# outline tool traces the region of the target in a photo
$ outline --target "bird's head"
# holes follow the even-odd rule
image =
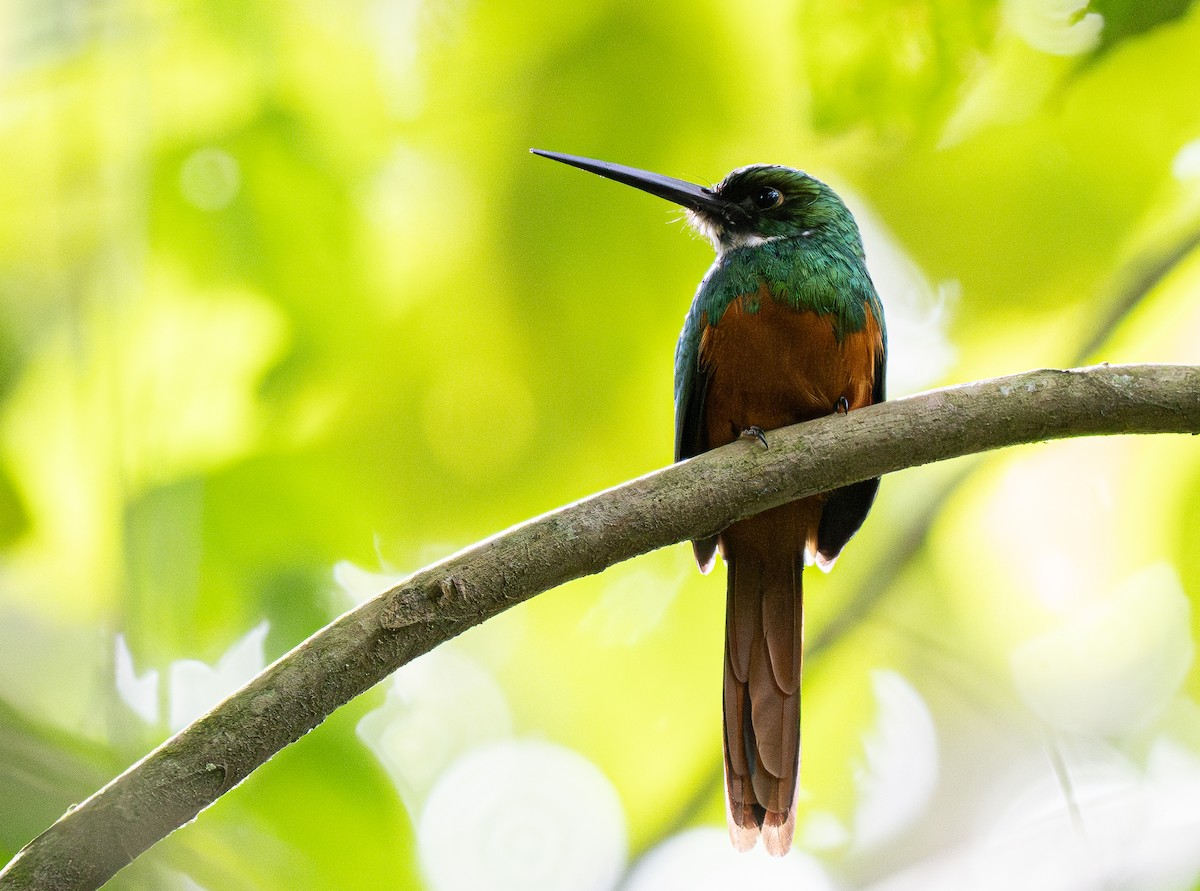
[[[640,189],[683,206],[693,227],[710,239],[718,253],[762,244],[777,239],[829,234],[847,240],[861,252],[861,242],[851,214],[836,193],[824,183],[799,170],[777,165],[753,165],[736,169],[715,186],[707,187],[617,164],[534,149],[535,153]]]

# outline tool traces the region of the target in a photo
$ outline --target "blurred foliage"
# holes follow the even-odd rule
[[[799,165],[836,184],[858,213],[891,326],[893,394],[1035,367],[1089,361],[1200,362],[1200,10],[1193,2],[876,0],[550,4],[404,0],[274,4],[2,0],[0,29],[0,860],[262,662],[275,658],[385,581],[511,524],[667,463],[672,449],[671,363],[679,323],[712,252],[649,197],[527,156],[531,146],[602,157],[705,182],[757,160]],[[1194,887],[1200,870],[1200,675],[1192,661],[1200,619],[1200,450],[1187,438],[1058,443],[905,472],[887,480],[872,518],[829,579],[810,572],[800,857],[809,886],[963,887],[982,863],[1011,887],[1065,887],[1055,876],[1137,876],[1131,887]],[[550,593],[475,630],[338,714],[113,881],[112,888],[448,888],[448,865],[477,863],[495,888],[518,861],[516,887],[609,887],[561,878],[634,869],[628,887],[670,887],[693,827],[722,825],[719,716],[723,580],[699,577],[679,546]],[[563,779],[521,774],[495,821],[467,819],[477,795],[452,796],[461,756],[525,757],[488,744],[533,738],[569,747],[600,770]],[[476,827],[442,855],[422,820],[425,798]],[[614,785],[625,825],[600,827],[604,795],[601,776]],[[587,867],[580,839],[604,839],[616,867]],[[1115,796],[1142,816],[1132,829],[1107,804]]]

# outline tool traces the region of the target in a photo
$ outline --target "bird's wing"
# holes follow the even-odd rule
[[[705,451],[707,447],[703,433],[703,412],[708,380],[708,371],[700,366],[699,346],[702,327],[694,317],[694,313],[689,313],[677,345],[675,363],[675,460],[679,461]]]
[[[700,365],[700,339],[703,326],[701,317],[693,307],[686,320],[676,349],[675,370],[675,460],[679,462],[709,449],[704,429],[704,409],[710,371]],[[692,542],[695,556],[701,571],[706,573],[712,568],[718,539],[714,536]]]

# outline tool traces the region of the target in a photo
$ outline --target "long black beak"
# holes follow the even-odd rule
[[[531,149],[532,153],[602,176],[647,192],[707,216],[717,218],[733,224],[745,221],[747,215],[739,205],[725,200],[709,189],[689,182],[614,163],[536,149]]]

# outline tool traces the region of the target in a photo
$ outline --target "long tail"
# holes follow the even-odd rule
[[[789,851],[794,831],[800,755],[799,721],[803,604],[802,595],[803,556],[782,548],[783,553],[765,556],[755,552],[727,555],[727,617],[724,683],[724,744],[728,823],[734,846],[742,852],[751,848],[760,834],[769,853],[780,857]]]

